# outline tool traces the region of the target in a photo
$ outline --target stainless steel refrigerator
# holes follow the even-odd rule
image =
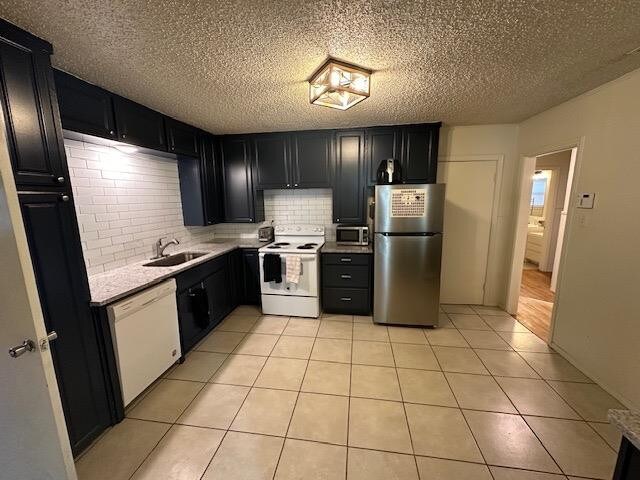
[[[375,186],[374,287],[374,322],[388,324],[438,326],[440,287],[440,278],[443,232],[443,219],[445,192],[445,184],[391,184]]]

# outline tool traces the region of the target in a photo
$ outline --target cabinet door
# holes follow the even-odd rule
[[[256,183],[256,189],[288,188],[292,186],[289,165],[289,136],[282,134],[262,134],[253,136],[254,156],[254,172]]]
[[[403,147],[402,158],[403,178],[406,183],[435,183],[437,174],[437,161],[439,129],[440,124],[427,125],[405,126],[403,134]]]
[[[204,199],[204,206],[206,225],[212,225],[224,221],[223,195],[222,190],[223,189],[222,168],[219,149],[218,151],[215,137],[211,135],[205,135],[201,144],[202,180]]]
[[[112,94],[96,86],[92,85],[62,71],[54,70],[54,75],[62,124],[64,129],[106,138],[115,138],[116,136]]]
[[[319,131],[317,132],[303,132],[295,133],[292,140],[292,159],[291,163],[293,167],[293,186],[301,188],[327,188],[331,187],[331,179],[332,147],[334,135],[333,131]]]
[[[204,282],[200,282],[177,294],[177,302],[182,353],[184,355],[195,346],[200,339],[204,337],[210,328],[211,322],[209,300],[206,286]]]
[[[368,177],[368,185],[375,185],[377,182],[377,171],[381,161],[391,159],[400,160],[401,148],[401,130],[396,127],[387,127],[383,128],[366,129],[366,149]]]
[[[114,105],[118,139],[124,142],[152,149],[167,151],[167,146],[165,136],[164,121],[164,117],[159,113],[144,106],[121,97],[114,96]]]
[[[69,181],[64,154],[55,89],[49,56],[51,52],[51,46],[3,21],[0,24],[0,82],[3,110],[7,132],[7,138],[16,184],[25,185],[56,186]]]
[[[232,309],[243,303],[244,303],[244,280],[243,259],[241,250],[234,250],[228,254],[229,274],[230,278],[229,282],[230,288],[229,287],[230,308]]]
[[[230,281],[228,265],[225,261],[224,265],[219,268],[204,281],[209,299],[209,306],[210,318],[213,326],[217,325],[231,310]]]
[[[335,223],[361,223],[365,221],[364,182],[363,174],[364,170],[364,131],[358,130],[356,131],[345,131],[336,133],[336,151],[333,196],[333,214]]]
[[[243,303],[245,304],[260,305],[260,283],[259,262],[258,251],[254,249],[247,249],[242,251],[243,289],[244,294]]]
[[[183,123],[170,118],[165,118],[166,135],[168,146],[168,150],[173,153],[195,157],[198,157],[200,145],[198,132],[195,128]]]
[[[33,193],[19,195],[28,243],[35,272],[38,291],[47,330],[57,332],[58,338],[50,344],[72,449],[77,454],[94,440],[110,424],[111,418],[105,375],[101,360],[101,352],[89,305],[90,296],[73,203],[69,194],[53,193]]]
[[[221,142],[221,152],[223,168],[224,192],[224,202],[225,222],[247,223],[254,222],[254,203],[251,173],[250,143],[249,137],[226,137]]]

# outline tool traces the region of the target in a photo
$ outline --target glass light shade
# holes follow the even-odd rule
[[[341,110],[346,110],[365,99],[369,97],[370,78],[371,72],[362,68],[330,59],[315,72],[310,81],[309,95],[311,104],[324,106]]]

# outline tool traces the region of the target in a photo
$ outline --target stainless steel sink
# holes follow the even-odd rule
[[[175,266],[193,260],[207,254],[203,252],[182,252],[176,254],[161,258],[145,264],[142,266],[156,267],[160,267]]]

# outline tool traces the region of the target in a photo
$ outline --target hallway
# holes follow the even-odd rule
[[[547,341],[550,333],[550,322],[555,294],[550,290],[551,272],[542,272],[536,269],[525,268],[523,270],[518,307],[516,318],[530,330],[545,341]]]

